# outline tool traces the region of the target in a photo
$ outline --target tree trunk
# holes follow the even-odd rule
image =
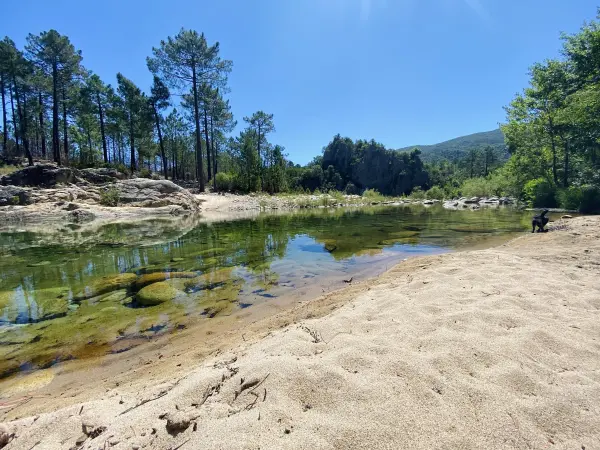
[[[205,188],[203,172],[203,165],[201,147],[200,120],[198,104],[198,93],[197,88],[196,69],[195,62],[193,62],[192,67],[193,77],[193,81],[194,111],[194,115],[196,131],[196,147],[197,169],[197,175],[199,182],[199,186],[200,192],[204,192]]]
[[[20,149],[19,138],[17,130],[17,123],[15,110],[14,105],[13,92],[9,88],[11,105],[12,119],[13,129],[16,147],[17,154],[20,154]]]
[[[58,98],[58,70],[57,63],[55,62],[52,69],[53,87],[53,122],[52,141],[53,159],[60,167],[61,163],[60,147],[59,132],[59,114],[58,107],[59,109]]]
[[[210,125],[210,139],[213,158],[213,188],[216,192],[217,188],[217,183],[216,179],[217,169],[217,157],[215,149],[214,131],[214,127],[213,118],[211,114]]]
[[[29,144],[29,140],[27,136],[27,130],[26,111],[24,111],[26,105],[24,104],[22,109],[20,100],[18,87],[16,81],[16,77],[13,76],[13,81],[15,96],[17,102],[17,106],[19,119],[19,127],[25,151],[26,156],[28,160],[29,166],[33,166],[33,159],[30,151]],[[15,136],[17,133],[15,129]]]
[[[558,185],[557,164],[557,154],[553,122],[551,118],[549,120],[549,130],[550,134],[552,151],[553,159],[552,165],[553,179],[555,184]]]
[[[258,126],[258,130],[257,149],[258,156],[259,170],[259,174],[261,187],[261,191],[264,191],[263,172],[263,166],[261,158],[260,148],[261,140],[261,128],[262,127]]]
[[[134,173],[136,168],[135,157],[135,145],[134,128],[133,119],[131,111],[129,113],[129,123],[130,131],[129,129],[130,141],[130,167],[132,174]]]
[[[44,126],[44,110],[42,93],[40,92],[38,95],[39,105],[40,109],[39,114],[39,119],[41,138],[41,146],[42,158],[46,158],[47,149],[46,148],[46,138]]]
[[[68,129],[67,113],[66,100],[66,95],[64,83],[62,85],[62,98],[63,120],[63,141],[65,160],[68,165],[69,156],[69,152]],[[60,155],[60,149],[59,152]]]
[[[0,73],[0,87],[2,107],[3,114],[2,118],[3,130],[3,153],[7,151],[8,134],[7,121],[6,103],[5,94],[5,88],[4,75]]]
[[[155,121],[158,135],[162,161],[163,173],[165,179],[168,179],[167,166],[167,160],[164,145],[160,124],[160,117],[157,109],[155,104],[152,104],[155,117]]]
[[[564,142],[564,168],[563,183],[563,187],[567,188],[568,186],[569,163],[569,143],[566,139]]]
[[[204,120],[205,140],[206,146],[207,162],[207,166],[208,180],[212,179],[211,162],[210,147],[209,138],[208,121],[206,105],[204,107]]]
[[[104,120],[104,115],[99,92],[96,93],[97,104],[99,111],[100,126],[103,150],[104,163],[108,163],[108,149],[106,140]]]

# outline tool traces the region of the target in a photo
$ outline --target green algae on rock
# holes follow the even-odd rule
[[[93,281],[90,285],[85,288],[83,292],[75,296],[74,300],[77,301],[88,299],[94,297],[111,292],[116,290],[127,289],[131,288],[137,278],[136,274],[126,273],[112,276],[106,276]]]
[[[145,287],[138,292],[135,297],[138,303],[143,306],[154,306],[173,300],[178,296],[180,292],[168,283],[164,282],[156,282]]]
[[[180,278],[193,278],[199,275],[195,272],[154,272],[156,273],[146,274],[141,276],[136,280],[135,285],[136,288],[139,289],[151,284],[171,279]]]

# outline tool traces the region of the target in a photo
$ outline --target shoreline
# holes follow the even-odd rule
[[[173,349],[173,355],[154,345],[155,360],[127,374],[105,373],[107,380],[92,390],[68,381],[60,388],[75,394],[74,402],[57,397],[30,400],[2,415],[6,419],[36,414],[36,402],[54,411],[7,424],[18,436],[7,448],[29,448],[40,440],[45,448],[70,448],[81,434],[81,420],[109,428],[95,438],[87,437],[82,448],[96,448],[113,439],[114,448],[169,448],[190,440],[186,448],[215,448],[227,441],[229,448],[265,448],[332,447],[409,448],[429,448],[441,439],[452,446],[499,448],[543,447],[552,439],[558,448],[592,448],[600,443],[599,400],[600,349],[594,340],[600,339],[598,269],[600,217],[582,217],[567,222],[555,232],[522,236],[495,248],[408,259],[380,276],[302,303],[291,309],[248,325],[248,334],[236,329],[215,340],[221,345],[211,353],[196,341],[187,351]],[[247,409],[254,399],[247,389],[238,393],[241,377],[247,380],[267,375],[265,400]],[[174,421],[181,420],[189,426],[172,436],[165,427],[164,412]],[[34,388],[45,382],[41,376],[21,390],[20,395],[35,395]],[[142,401],[153,398],[165,391],[166,395],[139,406]],[[50,382],[37,392],[58,388]],[[134,353],[125,358],[145,357]]]

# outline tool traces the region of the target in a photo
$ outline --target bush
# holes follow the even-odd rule
[[[372,202],[385,200],[385,197],[381,194],[375,189],[367,189],[363,192],[362,197]]]
[[[234,177],[232,174],[225,172],[218,172],[216,175],[216,182],[218,190],[225,191],[232,191],[234,186]]]
[[[583,192],[581,188],[572,186],[566,189],[560,190],[558,193],[558,202],[561,208],[569,210],[579,210],[581,205],[583,196]]]
[[[417,200],[422,200],[426,199],[426,193],[419,187],[415,187],[417,188],[414,188],[410,195],[410,198]]]
[[[141,178],[152,178],[152,173],[149,169],[145,168],[143,168],[139,170],[138,175]]]
[[[109,206],[114,207],[118,206],[120,199],[120,194],[117,188],[113,186],[108,188],[101,192],[100,197],[101,195],[100,203],[105,206]]]
[[[345,188],[345,193],[348,195],[357,195],[359,194],[359,190],[358,189],[352,182],[348,182]]]
[[[434,186],[426,192],[426,196],[427,198],[432,200],[434,199],[439,200],[443,200],[445,196],[444,192],[441,188],[437,186]]]
[[[581,187],[582,194],[581,203],[579,209],[580,213],[600,213],[600,188],[597,186],[587,185]]]
[[[525,184],[524,189],[525,198],[531,207],[547,207],[549,208],[557,206],[557,188],[551,183],[543,178],[539,178],[530,181]]]

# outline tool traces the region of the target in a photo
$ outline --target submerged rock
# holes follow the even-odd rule
[[[78,301],[91,298],[117,290],[131,288],[137,279],[137,275],[130,273],[125,273],[123,274],[103,277],[92,282],[89,286],[85,288],[85,291],[77,295],[74,299]]]
[[[185,289],[191,291],[195,291],[213,289],[217,287],[225,285],[226,283],[238,280],[239,278],[232,276],[232,268],[224,268],[196,276],[185,283]]]
[[[135,286],[139,289],[151,284],[171,279],[182,278],[195,278],[198,274],[195,272],[154,272],[156,273],[151,273],[140,276],[136,281]]]
[[[174,299],[179,295],[179,291],[171,286],[169,283],[163,282],[158,282],[149,285],[140,290],[136,295],[136,299],[139,304],[145,306],[154,306]]]

